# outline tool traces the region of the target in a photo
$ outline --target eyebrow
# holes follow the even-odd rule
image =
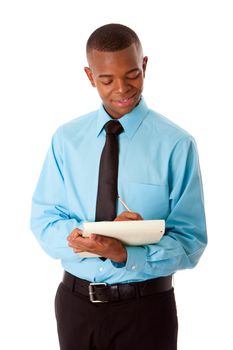
[[[99,78],[108,78],[113,76],[114,75],[106,74],[102,74],[97,77]],[[138,68],[134,68],[132,69],[124,74],[126,74],[126,75],[131,73],[135,71],[140,71],[140,69]]]

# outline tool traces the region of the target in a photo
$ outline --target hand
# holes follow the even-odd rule
[[[121,221],[138,220],[143,220],[143,219],[140,214],[133,212],[125,211],[123,212],[116,217],[114,221]]]
[[[91,234],[90,237],[82,237],[83,231],[77,228],[75,228],[67,238],[69,245],[73,250],[76,253],[84,252],[88,252],[100,255],[100,256],[108,258],[116,262],[125,262],[127,259],[127,252],[124,246],[119,240],[112,238],[100,235],[95,234]]]

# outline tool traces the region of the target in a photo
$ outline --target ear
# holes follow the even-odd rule
[[[143,66],[142,64],[143,70],[143,76],[145,77],[146,68],[147,66],[148,58],[146,55],[143,59]]]
[[[90,68],[88,67],[84,67],[84,70],[87,76],[93,87],[96,87],[95,80],[94,82],[93,74]]]

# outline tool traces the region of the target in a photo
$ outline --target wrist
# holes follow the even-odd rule
[[[118,263],[125,263],[127,260],[127,249],[126,251],[125,247],[122,246],[122,250],[120,254],[119,253],[115,259],[111,259],[114,261]]]

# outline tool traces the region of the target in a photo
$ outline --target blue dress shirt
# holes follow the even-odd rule
[[[145,280],[172,274],[178,270],[195,267],[205,248],[207,241],[202,186],[197,151],[194,139],[185,131],[161,115],[149,109],[143,98],[138,106],[119,120],[125,130],[119,136],[119,159],[118,192],[121,197],[133,211],[140,213],[145,220],[162,219],[166,220],[166,231],[159,243],[141,246],[126,246],[128,256],[126,263],[119,264],[107,259],[103,261],[98,258],[82,258],[68,246],[67,237],[75,227],[82,228],[83,221],[95,221],[96,198],[97,194],[99,163],[105,140],[104,124],[111,119],[102,105],[99,110],[73,120],[58,128],[54,135],[35,190],[32,201],[31,228],[43,249],[51,256],[61,260],[63,268],[75,276],[94,282],[119,283]],[[120,213],[126,209],[118,201],[116,213]]]

